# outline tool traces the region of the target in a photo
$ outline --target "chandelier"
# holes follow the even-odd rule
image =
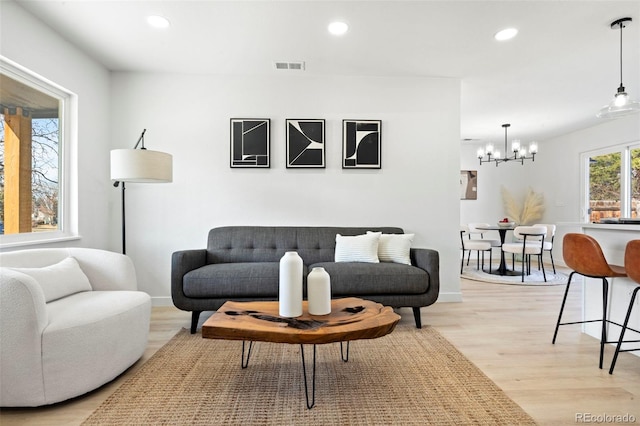
[[[632,21],[631,17],[626,17],[617,20],[611,23],[611,29],[620,29],[620,84],[612,101],[600,109],[596,115],[599,118],[615,118],[639,112],[640,110],[640,102],[631,100],[625,90],[622,80],[622,29]]]
[[[507,147],[507,130],[510,126],[510,124],[504,124],[501,126],[505,129],[504,152],[505,157],[503,159],[500,150],[494,149],[493,144],[487,144],[485,148],[478,148],[477,155],[481,164],[494,162],[497,168],[499,163],[508,162],[519,162],[524,165],[524,160],[529,160],[534,161],[536,153],[538,152],[538,144],[533,140],[529,145],[528,150],[529,156],[527,156],[527,148],[524,147],[518,139],[513,140],[511,144],[511,151],[512,155],[510,156]],[[483,159],[486,155],[487,159]]]

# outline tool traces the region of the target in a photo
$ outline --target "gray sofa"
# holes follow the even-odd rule
[[[337,235],[352,236],[374,231],[390,234],[403,234],[403,229],[395,227],[361,228],[355,227],[283,227],[231,226],[211,229],[208,235],[207,248],[177,251],[172,254],[171,287],[173,302],[178,309],[192,312],[191,333],[195,333],[200,314],[204,311],[217,310],[225,301],[278,300],[279,260],[288,251],[296,251],[303,260],[305,281],[308,273],[314,266],[322,266],[329,273],[333,298],[352,296],[370,300],[392,307],[412,307],[417,328],[421,328],[420,307],[429,306],[437,300],[439,292],[439,253],[433,249],[410,248],[411,265],[387,262],[375,263],[347,262],[333,262]]]

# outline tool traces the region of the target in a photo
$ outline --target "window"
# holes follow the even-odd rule
[[[590,222],[599,222],[603,219],[626,218],[635,218],[640,217],[640,145],[636,143],[585,153],[581,156],[586,164],[588,188],[585,192],[585,200],[586,206],[584,218]]]
[[[46,242],[56,239],[73,237],[76,233],[75,216],[69,209],[69,183],[70,179],[69,150],[74,119],[70,111],[75,110],[75,96],[69,92],[0,56],[0,156],[0,246]]]

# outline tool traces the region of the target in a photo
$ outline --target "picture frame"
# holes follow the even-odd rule
[[[381,169],[381,120],[351,120],[343,119],[342,166],[343,169]]]
[[[286,119],[286,168],[326,168],[325,153],[325,119]]]
[[[477,200],[477,170],[460,170],[460,200]]]
[[[258,118],[230,118],[230,168],[270,168],[270,119]]]

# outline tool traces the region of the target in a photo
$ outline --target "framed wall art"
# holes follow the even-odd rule
[[[230,168],[270,168],[270,119],[248,119],[232,118],[230,121]]]
[[[381,168],[381,120],[343,120],[343,145],[342,168],[347,169],[356,168],[377,169]]]
[[[460,200],[477,200],[477,170],[460,170]]]
[[[286,168],[325,168],[325,119],[286,119]]]

